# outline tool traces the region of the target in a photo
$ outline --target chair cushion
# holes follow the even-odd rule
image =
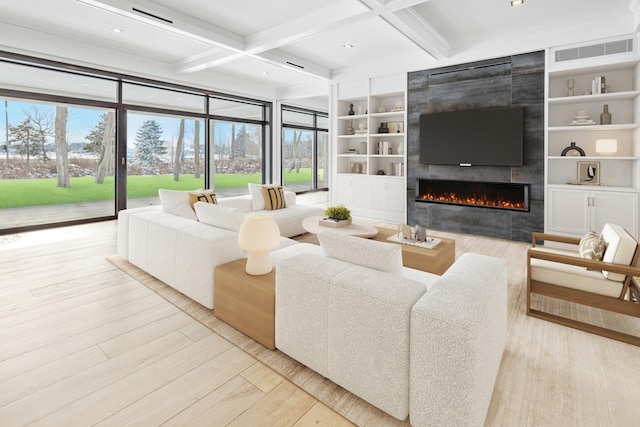
[[[386,272],[395,273],[401,273],[403,268],[402,259],[402,250],[400,245],[396,245],[383,242],[374,241],[358,237],[350,236],[334,231],[327,231],[323,230],[318,235],[318,239],[325,255],[326,256],[344,261],[353,264],[359,265]]]
[[[611,297],[618,298],[622,290],[622,283],[617,281],[608,280],[604,278],[601,272],[596,270],[588,270],[583,267],[531,258],[531,279],[564,287],[602,295]],[[548,252],[550,251],[546,249],[538,249],[533,249]],[[558,251],[558,253],[569,254],[567,253]]]
[[[600,237],[594,232],[590,231],[580,240],[579,247],[579,252],[581,257],[586,259],[597,260],[602,260],[604,252],[604,243]]]
[[[601,235],[601,238],[605,245],[605,250],[602,261],[607,262],[616,263],[626,265],[631,265],[632,260],[636,250],[637,244],[636,240],[619,225],[608,223],[604,225]],[[626,276],[620,273],[613,273],[603,270],[602,275],[606,278],[615,281],[623,281]]]

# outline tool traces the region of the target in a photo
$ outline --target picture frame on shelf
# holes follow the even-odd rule
[[[357,174],[364,174],[365,172],[365,162],[350,162],[349,165],[349,169],[350,173]]]
[[[579,184],[586,185],[600,185],[600,163],[592,161],[579,161],[577,164],[577,179]]]
[[[402,122],[389,122],[388,125],[389,133],[403,133],[404,131],[404,123]]]

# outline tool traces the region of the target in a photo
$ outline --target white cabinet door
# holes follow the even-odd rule
[[[404,193],[404,182],[402,179],[392,178],[383,178],[377,177],[370,180],[369,189],[369,207],[372,209],[376,209],[394,212],[404,212],[404,206],[405,202]]]
[[[638,193],[595,191],[591,195],[591,211],[592,215],[591,222],[594,231],[599,232],[603,227],[605,223],[613,223],[622,226],[637,239],[638,237]]]
[[[342,175],[338,175],[336,178],[336,184],[334,190],[334,204],[343,204],[348,207],[366,207],[368,200],[368,185],[366,176]]]
[[[590,221],[588,209],[589,193],[586,191],[578,189],[548,188],[548,231],[552,232],[567,233],[578,235],[583,235],[590,230]]]

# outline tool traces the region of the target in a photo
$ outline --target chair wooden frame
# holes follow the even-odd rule
[[[640,288],[634,277],[640,276],[640,268],[636,267],[640,254],[640,248],[636,242],[636,248],[631,265],[626,265],[586,259],[569,255],[564,255],[554,252],[548,252],[534,249],[537,241],[548,241],[566,244],[578,245],[581,239],[542,233],[532,233],[532,248],[527,251],[527,315],[634,345],[640,346],[640,337],[552,314],[531,308],[531,294],[536,294],[596,308],[635,317],[640,319],[640,304],[633,301],[632,295],[636,300],[640,301]],[[616,298],[560,286],[531,279],[531,258],[584,267],[596,270],[625,274],[626,275],[620,295]]]

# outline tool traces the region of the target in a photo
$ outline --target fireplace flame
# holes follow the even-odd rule
[[[512,209],[524,210],[525,206],[524,202],[515,202],[503,199],[499,197],[495,198],[490,198],[483,196],[459,196],[454,192],[435,194],[427,192],[427,193],[420,195],[419,199],[428,201],[446,203],[462,204],[466,205],[485,206]]]

